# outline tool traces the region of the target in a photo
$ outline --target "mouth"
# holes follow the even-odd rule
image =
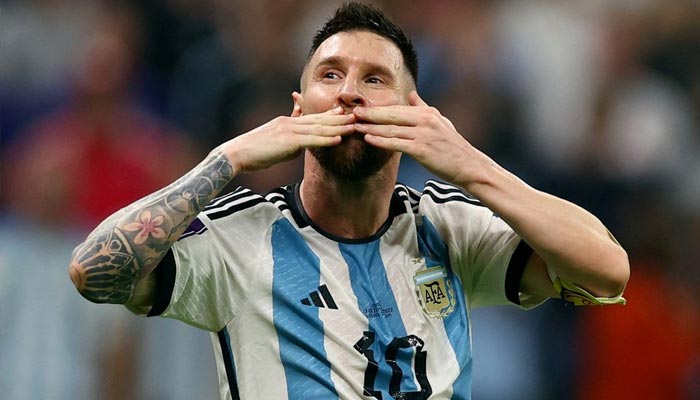
[[[358,141],[364,143],[365,143],[364,136],[364,134],[357,131],[353,131],[353,133],[343,136],[341,140],[341,143],[347,143],[353,141]]]

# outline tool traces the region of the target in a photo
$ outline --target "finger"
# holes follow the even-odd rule
[[[294,133],[301,135],[316,136],[323,136],[327,137],[334,136],[343,136],[355,132],[355,127],[353,123],[348,124],[338,125],[309,124],[307,125],[299,125],[294,128]]]
[[[416,127],[411,127],[395,125],[384,125],[361,123],[356,123],[354,126],[356,131],[361,133],[384,137],[396,137],[404,139],[413,139],[416,134]]]
[[[306,136],[300,136],[299,145],[303,148],[311,148],[326,147],[335,146],[341,143],[343,137],[339,136],[318,136],[308,135]]]
[[[326,112],[312,113],[306,114],[304,115],[308,118],[305,119],[310,119],[320,117],[327,115],[342,115],[343,113],[343,107],[339,106],[334,108],[324,111]]]
[[[308,114],[296,121],[295,122],[300,124],[335,125],[353,124],[356,120],[355,114],[343,114],[343,110],[341,106],[336,108],[323,113],[313,114]]]
[[[409,105],[414,106],[418,106],[429,107],[429,105],[418,95],[417,91],[413,91],[408,95]]]
[[[410,155],[409,150],[411,141],[394,137],[386,137],[367,134],[364,137],[365,142],[373,146],[387,150],[399,152],[406,153]]]
[[[397,105],[397,106],[362,107],[358,107],[353,110],[353,112],[357,117],[358,120],[377,124],[389,124],[407,126],[415,126],[419,124],[419,119],[414,109],[408,106]]]

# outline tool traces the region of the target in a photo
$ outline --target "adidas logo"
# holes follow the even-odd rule
[[[308,306],[313,306],[321,308],[338,309],[338,308],[333,298],[326,285],[319,286],[317,291],[310,292],[308,297],[301,299],[301,304]]]

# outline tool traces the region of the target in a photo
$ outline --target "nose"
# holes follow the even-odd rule
[[[368,101],[366,96],[362,92],[359,87],[357,83],[354,79],[346,79],[344,83],[341,87],[337,97],[337,103],[345,108],[363,107],[367,105]]]

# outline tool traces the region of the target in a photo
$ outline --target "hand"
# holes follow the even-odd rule
[[[364,133],[366,142],[374,146],[389,150],[402,152],[409,155],[436,175],[449,182],[464,187],[475,179],[473,172],[479,167],[474,163],[487,158],[465,140],[455,128],[452,122],[426,103],[414,91],[409,94],[409,106],[402,105],[379,107],[358,107],[353,111],[359,122],[354,125],[357,132]]]
[[[295,105],[290,117],[280,116],[260,126],[221,145],[221,148],[234,168],[235,173],[250,172],[267,168],[274,164],[294,158],[305,148],[334,146],[340,144],[343,136],[354,132],[354,124],[357,118],[352,114],[344,114],[341,107],[317,114],[302,115],[300,107]]]

